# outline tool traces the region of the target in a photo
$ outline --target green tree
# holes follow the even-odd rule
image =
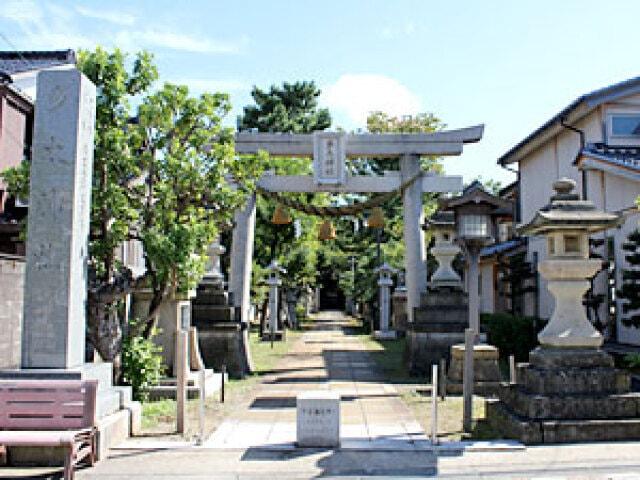
[[[238,131],[256,129],[260,132],[278,132],[307,133],[328,128],[331,124],[331,119],[328,109],[318,107],[318,99],[321,93],[313,81],[300,81],[293,83],[284,82],[281,86],[272,85],[268,91],[259,88],[254,86],[251,93],[255,105],[244,106],[243,115],[238,116]]]
[[[238,184],[249,187],[257,172],[252,164],[240,166],[234,155],[232,130],[222,127],[222,120],[231,108],[226,94],[204,94],[197,98],[190,97],[186,87],[166,84],[152,94],[151,87],[159,75],[151,57],[147,52],[138,53],[132,62],[119,50],[108,52],[99,47],[93,51],[80,51],[77,66],[97,87],[97,109],[89,257],[90,277],[88,305],[88,339],[104,360],[112,361],[119,373],[119,357],[125,338],[141,335],[148,339],[153,329],[158,308],[169,296],[194,285],[202,271],[205,248],[220,229],[230,224],[232,213],[243,201],[243,191],[231,187],[227,179],[234,178]],[[153,296],[146,318],[137,319],[134,327],[126,324],[122,313],[124,297],[141,287],[151,287]],[[118,259],[115,250],[126,241],[139,241],[143,247],[146,272],[138,277]],[[6,175],[12,192],[24,195],[28,181],[28,165],[24,164]],[[134,99],[138,108],[131,107]]]

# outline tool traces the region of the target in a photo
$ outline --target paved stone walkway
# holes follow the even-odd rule
[[[341,397],[341,449],[391,450],[420,450],[431,447],[421,427],[403,402],[394,386],[384,382],[375,362],[357,337],[346,334],[344,330],[349,319],[339,312],[323,312],[317,321],[314,329],[303,334],[273,372],[264,378],[248,408],[238,412],[224,422],[205,444],[205,448],[230,449],[258,447],[276,449],[293,448],[296,434],[296,395],[307,390],[327,390],[338,392]]]

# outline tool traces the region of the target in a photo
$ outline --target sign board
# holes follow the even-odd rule
[[[314,152],[313,156],[314,176],[315,183],[319,185],[323,184],[336,185],[344,184],[346,179],[345,164],[346,151],[345,150],[345,134],[342,132],[314,132]]]
[[[338,393],[330,391],[307,391],[297,395],[296,403],[297,409],[297,446],[302,447],[338,447],[340,443],[340,397]]]

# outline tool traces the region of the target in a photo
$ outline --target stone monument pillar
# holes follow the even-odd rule
[[[374,332],[374,338],[382,340],[396,339],[396,332],[389,328],[391,308],[390,299],[390,287],[394,284],[391,276],[396,270],[386,263],[382,265],[374,270],[379,273],[379,279],[377,283],[379,287],[379,330]]]
[[[51,368],[66,369],[83,365],[85,352],[88,241],[95,121],[95,86],[77,70],[45,71],[38,75],[38,93],[34,126],[34,141],[29,204],[24,314],[22,334],[22,369]]]
[[[604,338],[587,319],[581,298],[589,286],[588,280],[600,267],[600,260],[589,259],[588,234],[618,226],[624,220],[620,215],[596,210],[592,202],[584,200],[572,192],[575,187],[574,180],[562,179],[554,183],[555,194],[550,203],[539,211],[530,223],[520,228],[522,234],[546,235],[548,258],[540,263],[539,270],[548,281],[548,288],[556,299],[556,307],[547,325],[538,336],[541,345],[530,353],[529,362],[517,366],[517,383],[503,384],[499,391],[499,400],[487,402],[487,420],[505,435],[529,443],[558,443],[588,441],[640,440],[640,393],[630,393],[630,376],[615,369],[612,357],[600,349]]]

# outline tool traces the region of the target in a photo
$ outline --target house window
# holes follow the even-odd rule
[[[640,114],[614,114],[610,116],[610,136],[613,138],[635,138],[640,139]]]
[[[488,222],[490,218],[486,215],[470,214],[460,215],[459,230],[459,235],[462,237],[469,237],[473,238],[484,237],[489,237],[489,227]]]

